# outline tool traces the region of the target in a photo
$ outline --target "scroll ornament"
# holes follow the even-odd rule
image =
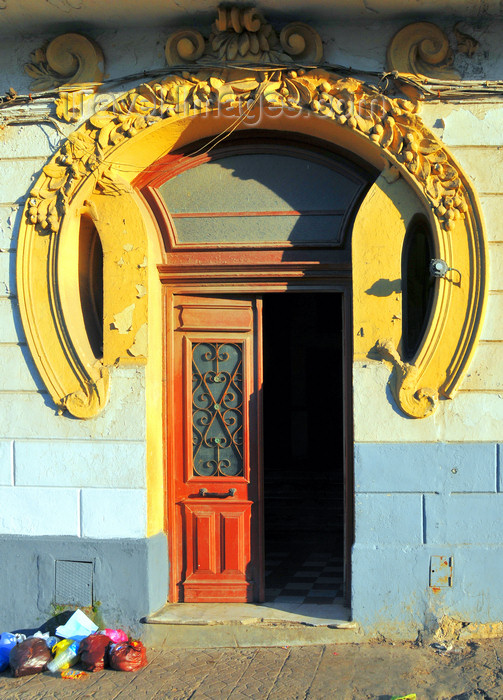
[[[191,63],[202,63],[229,62],[235,64],[260,64],[302,62],[316,64],[321,62],[323,55],[322,41],[318,33],[306,23],[295,22],[284,27],[279,36],[273,28],[255,8],[233,7],[218,7],[218,16],[212,27],[212,32],[207,41],[199,31],[190,28],[178,30],[168,38],[165,49],[165,53],[168,65],[173,66]]]
[[[86,92],[96,92],[98,85],[102,82],[104,74],[104,57],[101,49],[97,43],[81,34],[73,33],[69,33],[58,36],[47,45],[34,51],[31,55],[32,62],[25,65],[25,70],[32,79],[32,89],[36,91],[59,90],[59,97],[56,103],[57,116],[66,121],[76,121],[80,118],[82,111],[82,104],[85,96],[74,92],[76,88],[87,88]]]
[[[82,381],[82,389],[71,394],[63,398],[61,402],[62,406],[72,415],[77,418],[86,419],[94,417],[107,403],[110,389],[110,381],[107,367],[102,366],[99,370],[95,379],[90,378],[86,381]]]
[[[158,121],[173,118],[180,114],[199,113],[210,110],[219,104],[229,109],[239,108],[241,112],[260,101],[273,106],[295,111],[303,109],[310,110],[366,137],[381,149],[392,165],[406,170],[424,191],[441,226],[448,232],[454,228],[456,220],[465,217],[467,202],[458,167],[440,142],[426,129],[417,113],[417,105],[410,101],[385,97],[354,79],[341,77],[321,70],[306,71],[301,70],[258,72],[243,76],[241,71],[211,70],[206,69],[197,74],[170,75],[160,82],[145,84],[116,101],[113,109],[99,111],[71,135],[59,151],[43,169],[44,176],[31,191],[26,212],[29,220],[42,233],[57,232],[68,203],[81,180],[93,172],[101,190],[100,181],[108,175],[104,160],[112,148]]]
[[[453,54],[448,38],[441,28],[431,22],[418,22],[407,25],[395,34],[390,43],[387,50],[387,64],[389,70],[412,74],[416,76],[442,80],[460,80],[460,74],[452,68]]]
[[[391,340],[379,340],[376,345],[376,350],[382,358],[392,363],[394,369],[390,381],[390,388],[397,404],[407,416],[417,418],[423,418],[428,416],[436,410],[438,403],[438,392],[432,389],[418,387],[419,374],[416,366],[402,361],[394,345]]]

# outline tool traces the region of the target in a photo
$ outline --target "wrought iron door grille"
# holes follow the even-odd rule
[[[243,442],[243,352],[242,343],[229,343],[201,342],[192,344],[192,415],[193,437],[193,475],[198,476],[241,476],[243,472],[242,446]]]

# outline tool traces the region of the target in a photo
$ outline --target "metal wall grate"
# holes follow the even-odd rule
[[[59,605],[76,605],[84,607],[93,605],[93,562],[85,561],[55,560],[55,603]]]

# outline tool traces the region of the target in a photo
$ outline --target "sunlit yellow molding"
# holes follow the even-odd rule
[[[406,230],[418,213],[428,216],[428,211],[413,190],[396,171],[385,170],[372,186],[359,209],[354,223],[352,240],[353,280],[354,356],[356,360],[362,361],[380,356],[394,364],[394,371],[390,380],[390,386],[398,404],[407,415],[424,418],[435,409],[438,399],[438,389],[425,390],[418,381],[417,368],[402,362],[399,353],[402,340],[402,250]]]
[[[398,31],[393,37],[387,49],[387,66],[389,70],[442,80],[460,80],[460,74],[452,68],[454,52],[450,46],[448,37],[440,27],[430,22],[416,22],[407,25]]]
[[[60,88],[59,96],[56,102],[56,111],[59,118],[69,122],[76,121],[81,117],[84,103],[88,95],[92,95],[104,78],[104,57],[100,46],[93,40],[80,34],[74,33],[66,33],[56,37],[47,44],[31,53],[31,63],[25,64],[25,70],[32,79],[32,90],[40,91]]]
[[[116,276],[121,290],[112,296],[104,329],[105,359],[97,365],[86,343],[82,317],[71,304],[60,303],[61,289],[69,290],[76,284],[74,255],[71,251],[82,212],[95,217],[100,235],[104,236],[104,222],[111,231],[108,271],[122,257],[123,240],[145,250],[145,239],[156,235],[150,216],[144,213],[130,185],[135,176],[171,150],[232,129],[267,129],[312,134],[354,152],[390,175],[401,175],[428,211],[435,241],[435,253],[461,272],[461,286],[455,287],[451,279],[440,280],[432,321],[414,364],[395,383],[395,397],[406,414],[419,418],[429,414],[420,398],[424,390],[452,397],[471,359],[481,326],[486,286],[486,251],[479,205],[471,185],[447,149],[422,123],[412,102],[388,98],[358,81],[322,71],[235,71],[208,69],[192,74],[170,75],[160,82],[140,85],[79,127],[50,161],[30,194],[21,227],[18,266],[21,312],[29,345],[42,377],[55,401],[77,415],[93,415],[103,407],[107,394],[100,388],[106,380],[106,366],[112,362],[140,361],[130,351],[137,341],[141,347],[148,322],[147,298],[139,305],[135,277]],[[89,396],[86,410],[76,410],[71,396]],[[143,285],[139,264],[135,259],[132,267]],[[387,338],[388,325],[384,318],[381,337]],[[134,304],[132,319],[124,314]],[[375,264],[375,280],[382,275]],[[146,259],[148,267],[158,261]],[[398,255],[396,245],[389,252]],[[65,260],[59,255],[64,246]]]

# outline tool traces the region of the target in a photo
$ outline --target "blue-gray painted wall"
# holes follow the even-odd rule
[[[352,615],[368,631],[376,631],[410,638],[423,629],[434,629],[444,614],[466,622],[492,622],[503,619],[503,488],[500,470],[500,450],[498,444],[478,443],[451,444],[441,443],[418,443],[370,444],[355,444],[355,540],[352,556]],[[429,586],[430,558],[433,554],[454,557],[452,586],[435,590]]]
[[[160,533],[152,537],[143,539],[121,539],[107,540],[71,537],[58,537],[0,536],[1,585],[0,590],[0,632],[39,627],[57,612],[55,605],[65,602],[55,600],[55,560],[84,561],[93,561],[93,599],[100,602],[99,611],[105,626],[110,628],[119,627],[136,636],[142,633],[142,618],[166,604],[168,589],[168,553],[166,536]]]

